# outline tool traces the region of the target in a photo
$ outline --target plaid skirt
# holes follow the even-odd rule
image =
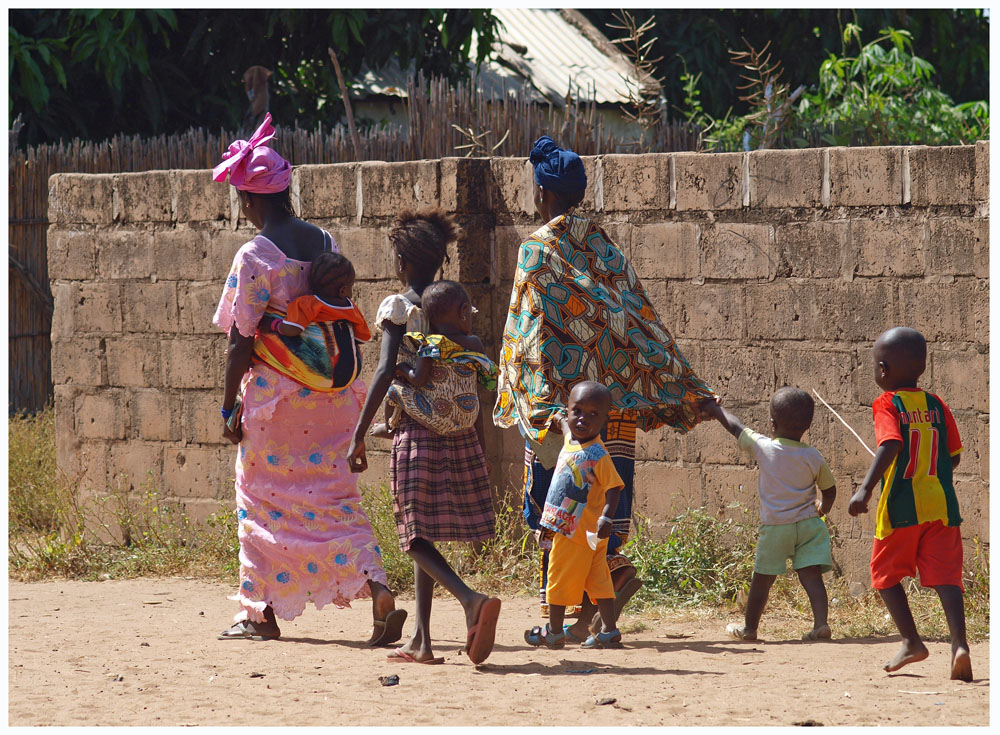
[[[390,476],[394,499],[394,511],[401,548],[407,551],[415,538],[421,538],[431,541],[477,541],[495,537],[495,514],[485,459],[474,427],[458,434],[442,435],[425,428],[403,412],[398,430],[394,434],[390,468]]]

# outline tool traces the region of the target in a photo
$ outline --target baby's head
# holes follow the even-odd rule
[[[572,436],[579,442],[589,441],[599,435],[607,422],[612,404],[611,393],[605,385],[592,381],[584,381],[574,385],[569,395],[567,410],[567,418]]]
[[[927,348],[925,339],[919,331],[906,327],[894,327],[882,333],[874,343],[873,356],[874,377],[877,385],[885,391],[893,391],[901,388],[916,387],[918,379],[926,367]]]
[[[472,333],[472,304],[467,292],[462,285],[453,281],[439,280],[426,287],[421,296],[421,307],[431,325],[432,331],[436,333],[458,333],[468,335]]]
[[[770,417],[775,436],[799,441],[804,433],[809,429],[814,413],[815,404],[811,396],[803,390],[794,387],[786,386],[777,390],[773,395],[770,402]]]
[[[355,273],[353,265],[346,257],[339,253],[323,252],[313,260],[308,278],[308,282],[311,292],[327,303],[331,303],[341,299],[350,299],[352,295]]]

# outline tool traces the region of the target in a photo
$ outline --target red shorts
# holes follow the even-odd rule
[[[962,579],[963,551],[960,528],[945,526],[941,520],[895,529],[886,539],[874,539],[870,568],[873,589],[886,589],[898,583],[905,577],[915,577],[918,570],[921,587],[932,587],[943,585],[955,585],[964,590]]]

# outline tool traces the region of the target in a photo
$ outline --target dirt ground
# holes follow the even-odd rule
[[[394,726],[473,725],[790,725],[812,721],[826,725],[989,725],[989,645],[972,645],[974,683],[965,684],[948,680],[948,644],[929,642],[930,658],[889,676],[878,668],[897,649],[898,639],[838,640],[808,644],[795,641],[806,622],[766,620],[763,643],[741,643],[726,639],[723,621],[684,613],[655,619],[624,614],[624,650],[532,649],[523,642],[523,629],[539,622],[536,601],[530,597],[504,600],[493,655],[478,669],[459,653],[465,638],[460,606],[450,598],[435,599],[432,629],[444,666],[386,663],[387,649],[368,649],[361,643],[370,633],[370,604],[363,600],[348,610],[310,608],[294,622],[282,622],[282,641],[218,641],[215,634],[227,627],[235,609],[227,584],[175,578],[95,582],[9,583],[9,725],[323,725]],[[399,685],[385,687],[378,678],[398,674]],[[399,602],[412,613],[412,600]]]

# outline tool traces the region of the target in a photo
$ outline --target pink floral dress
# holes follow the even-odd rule
[[[367,389],[360,379],[338,392],[312,391],[264,364],[255,360],[242,380],[242,438],[234,467],[240,553],[240,588],[233,597],[243,608],[235,618],[263,622],[263,609],[269,604],[277,617],[289,621],[301,614],[309,600],[319,609],[332,602],[339,607],[348,607],[351,600],[369,597],[368,580],[387,584],[380,550],[362,505],[356,475],[351,473],[346,455]],[[228,333],[234,324],[242,336],[252,337],[268,304],[284,311],[291,300],[308,293],[309,262],[290,259],[268,239],[259,235],[238,250],[212,323]]]

